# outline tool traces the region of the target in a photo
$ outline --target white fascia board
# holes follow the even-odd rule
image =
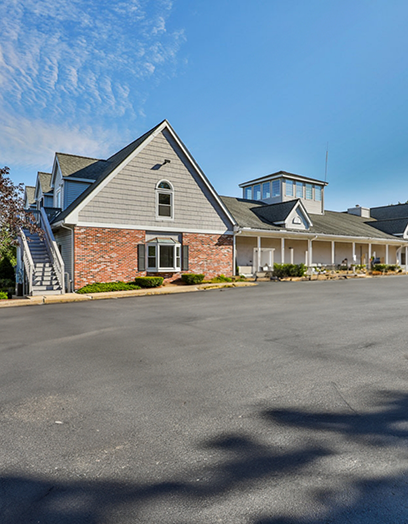
[[[206,178],[203,172],[199,166],[191,156],[188,150],[184,146],[171,126],[166,120],[164,123],[181,149],[190,162],[193,166],[207,188],[215,199],[218,204],[221,208],[232,225],[236,224],[235,220],[217,194],[213,188],[209,183]]]
[[[75,182],[88,183],[89,185],[95,182],[96,180],[85,179],[81,178],[77,178],[69,176],[67,177],[61,177],[66,181],[71,181]]]
[[[42,195],[42,191],[40,186],[38,174],[37,175],[36,185],[35,188],[35,192],[34,196],[35,200],[37,200],[41,199]]]
[[[146,231],[156,231],[176,233],[197,233],[202,234],[233,235],[233,230],[216,230],[198,229],[196,228],[192,229],[180,227],[172,227],[151,225],[138,225],[128,224],[100,223],[82,222],[78,222],[74,225],[77,227],[86,227],[110,229],[122,229]],[[54,223],[52,227],[60,227],[63,223],[63,221]]]
[[[242,188],[250,186],[271,180],[283,178],[287,179],[291,179],[301,181],[307,183],[312,183],[317,185],[326,186],[328,185],[328,183],[320,180],[307,177],[304,177],[300,175],[293,174],[288,174],[282,171],[275,174],[267,175],[238,185]]]
[[[359,242],[377,244],[386,245],[384,244],[395,245],[401,245],[401,239],[383,239],[372,237],[356,237],[341,235],[331,235],[308,232],[280,230],[276,231],[258,229],[244,228],[240,228],[238,232],[242,232],[242,236],[265,236],[280,237],[289,236],[293,238],[300,237],[297,239],[313,239],[317,241],[321,240],[324,241],[338,241],[346,243],[349,242]],[[408,246],[408,242],[403,243]]]
[[[53,190],[54,188],[55,177],[58,169],[61,171],[61,179],[62,177],[62,172],[60,168],[59,163],[57,158],[57,154],[55,154],[54,159],[52,171],[52,175],[50,185],[50,186]]]
[[[305,207],[301,201],[302,200],[298,200],[298,201],[292,212],[296,210],[299,206],[300,207],[302,212],[306,219],[309,224],[309,228],[313,226],[313,224],[309,215]]]

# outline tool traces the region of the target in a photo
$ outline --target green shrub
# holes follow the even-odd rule
[[[377,264],[376,264],[372,266],[372,271],[383,272],[393,271],[397,271],[399,268],[399,266],[397,265]]]
[[[291,277],[300,277],[304,276],[305,272],[305,264],[278,264],[274,263],[274,275],[280,278]]]
[[[135,278],[134,283],[138,285],[143,288],[159,287],[159,286],[163,285],[163,281],[164,279],[163,277],[151,276],[147,276],[145,277],[139,277]]]
[[[222,275],[219,275],[210,280],[211,283],[219,283],[228,282],[232,282],[233,279],[229,277],[224,276],[226,275],[220,274]]]
[[[5,278],[0,278],[0,288],[14,288],[15,284],[14,280]]]
[[[188,285],[200,284],[203,280],[204,278],[204,274],[196,274],[190,273],[188,274],[182,274],[181,279]]]
[[[14,269],[10,261],[7,257],[5,257],[1,259],[0,264],[0,279],[3,279],[12,280],[14,286],[15,278],[15,274]]]
[[[128,283],[122,282],[111,282],[109,283],[95,283],[87,285],[76,292],[81,294],[92,293],[117,291],[136,290],[141,287],[132,282]]]
[[[0,291],[0,300],[7,299],[8,299],[8,294],[5,292]]]

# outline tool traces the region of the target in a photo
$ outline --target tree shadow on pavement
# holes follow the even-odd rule
[[[60,480],[52,478],[11,475],[0,477],[0,523],[5,524],[25,524],[29,523],[54,524],[104,524],[116,522],[154,522],[153,514],[160,512],[160,522],[182,522],[180,515],[188,522],[186,508],[197,513],[208,502],[226,500],[233,494],[245,494],[256,488],[267,489],[269,485],[276,485],[284,479],[303,472],[321,458],[335,455],[336,451],[327,444],[327,440],[319,442],[318,432],[332,432],[358,442],[365,446],[378,446],[381,450],[391,446],[408,444],[408,395],[402,394],[391,399],[380,410],[363,413],[324,413],[285,409],[266,409],[256,415],[268,423],[272,431],[276,425],[304,429],[317,435],[313,440],[314,444],[287,449],[266,444],[251,436],[239,433],[221,434],[201,444],[200,449],[220,458],[206,466],[200,466],[157,482],[146,482],[87,480]],[[257,508],[247,522],[253,524],[313,524],[353,522],[365,523],[408,522],[408,478],[406,469],[393,475],[376,478],[354,472],[340,490],[326,489],[310,489],[308,496],[320,509],[318,515],[305,515],[295,521],[290,507],[285,514],[265,515],[265,508]],[[168,509],[176,511],[178,518],[173,521]],[[214,513],[212,521],[218,520]],[[353,496],[343,496],[345,492]]]

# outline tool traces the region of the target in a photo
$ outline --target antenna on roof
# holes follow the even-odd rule
[[[326,150],[325,167],[325,175],[324,180],[326,183],[327,179],[327,175],[328,161],[328,143],[327,141]]]

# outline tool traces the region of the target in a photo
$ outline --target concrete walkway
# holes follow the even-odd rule
[[[157,288],[143,288],[139,290],[135,290],[108,292],[94,293],[87,294],[69,293],[62,295],[50,295],[25,297],[8,300],[0,300],[0,308],[22,306],[50,304],[72,302],[79,302],[93,300],[110,299],[114,299],[141,296],[166,294],[183,293],[216,289],[223,288],[240,287],[253,286],[257,284],[251,282],[233,282],[229,283],[204,284],[194,285],[167,285]]]

